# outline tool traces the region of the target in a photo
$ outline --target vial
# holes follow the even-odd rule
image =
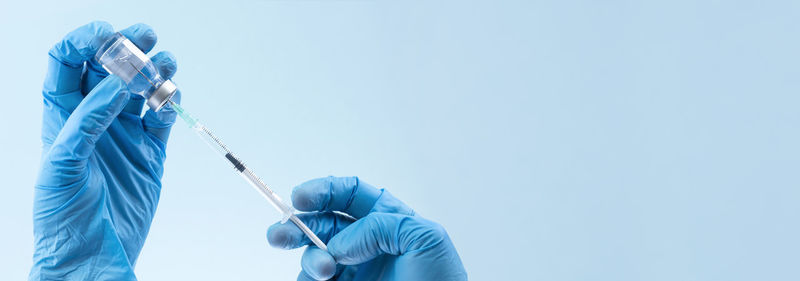
[[[126,83],[129,90],[133,93],[138,94],[144,97],[148,106],[155,111],[158,111],[164,107],[177,90],[177,86],[172,81],[162,78],[152,61],[137,47],[128,39],[123,35],[119,33],[115,33],[112,37],[102,44],[95,56],[96,60],[106,71],[119,77]]]

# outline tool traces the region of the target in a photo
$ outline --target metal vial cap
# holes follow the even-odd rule
[[[157,112],[163,108],[171,97],[173,96],[177,89],[177,86],[170,80],[166,80],[154,91],[147,101],[148,106],[152,109]]]

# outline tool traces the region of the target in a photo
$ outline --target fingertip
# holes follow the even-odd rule
[[[315,246],[309,246],[304,253],[301,260],[301,265],[304,271],[311,277],[317,280],[327,280],[335,275],[337,268],[336,262],[331,255]]]
[[[142,52],[147,53],[154,47],[157,41],[157,36],[154,30],[149,25],[142,23],[137,23],[127,28],[120,31],[120,32],[139,48]]]
[[[291,249],[296,248],[298,243],[296,240],[297,233],[295,233],[295,227],[285,224],[279,223],[275,223],[268,228],[267,233],[267,239],[269,244],[273,247],[283,249]]]
[[[96,52],[107,39],[108,39],[115,33],[112,25],[105,21],[93,21],[86,25],[86,29],[87,33],[91,36],[91,40],[90,45],[92,50],[88,55],[89,58],[93,58]]]
[[[329,198],[329,194],[330,178],[318,178],[303,183],[293,188],[291,196],[293,206],[298,210],[303,211],[316,211],[325,210],[327,206],[327,202]]]
[[[177,63],[175,57],[170,52],[166,51],[161,51],[152,57],[151,59],[158,69],[161,76],[167,79],[171,79],[177,71]]]
[[[50,50],[49,54],[54,58],[62,63],[72,67],[80,67],[84,62],[93,58],[97,51],[104,42],[114,34],[113,27],[108,22],[100,21],[93,21],[74,30],[69,33]]]

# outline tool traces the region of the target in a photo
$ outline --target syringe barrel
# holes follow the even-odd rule
[[[160,110],[174,94],[177,89],[176,85],[172,82],[161,77],[157,69],[151,60],[137,47],[127,38],[120,33],[116,33],[103,43],[96,54],[95,59],[106,71],[119,77],[126,82],[129,90],[133,93],[139,94],[145,98],[149,107],[156,111]]]
[[[191,119],[194,123],[192,128],[199,137],[213,150],[219,155],[223,158],[229,161],[228,156],[229,152],[217,141],[219,140],[214,139],[213,135],[208,132],[206,127],[201,123],[195,119]]]
[[[249,183],[264,197],[269,201],[274,208],[282,214],[282,223],[286,222],[294,213],[294,209],[283,202],[277,194],[276,194],[257,178],[255,174],[250,171],[251,170],[245,168],[240,174],[245,180]]]

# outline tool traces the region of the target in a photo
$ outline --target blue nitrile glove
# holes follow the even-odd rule
[[[102,22],[93,22],[71,32],[49,51],[49,65],[43,89],[44,105],[42,136],[43,147],[41,168],[35,189],[33,213],[35,249],[29,280],[135,280],[133,269],[148,232],[159,198],[167,138],[176,115],[169,107],[157,113],[150,109],[140,118],[144,100],[141,96],[129,93],[124,82],[116,76],[109,76],[94,60],[94,55],[103,42],[114,33],[112,25]],[[148,25],[136,24],[120,32],[145,52],[151,50],[156,42],[156,35]],[[163,52],[152,57],[162,76],[170,79],[177,67],[174,59],[169,53]],[[180,99],[177,93],[173,100]]]
[[[328,177],[308,181],[294,188],[291,201],[296,209],[308,212],[298,215],[323,241],[327,241],[328,252],[323,251],[312,244],[299,228],[290,223],[271,225],[266,236],[272,246],[287,249],[310,245],[304,252],[301,262],[302,270],[297,280],[336,280],[340,281],[361,280],[380,280],[413,281],[434,280],[440,281],[467,280],[467,275],[456,250],[448,235],[442,226],[432,221],[424,219],[386,190],[379,190],[355,177],[338,178]]]

